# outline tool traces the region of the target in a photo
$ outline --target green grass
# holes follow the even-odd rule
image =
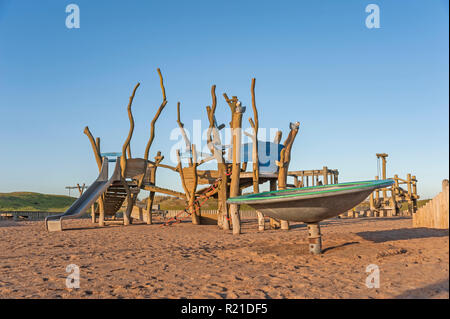
[[[60,212],[64,212],[77,198],[61,195],[54,195],[26,192],[13,192],[11,193],[0,193],[0,211],[37,211]]]

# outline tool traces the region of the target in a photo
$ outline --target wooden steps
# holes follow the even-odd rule
[[[108,188],[104,195],[104,205],[105,215],[114,215],[121,208],[123,204],[126,199],[127,195],[125,188],[120,181],[114,181]],[[134,193],[139,192],[139,189],[135,183],[128,183],[128,188],[129,186],[131,192]]]

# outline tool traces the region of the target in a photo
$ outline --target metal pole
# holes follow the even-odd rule
[[[308,231],[309,250],[311,254],[317,255],[321,253],[322,245],[321,238],[320,227],[319,223],[307,223]]]

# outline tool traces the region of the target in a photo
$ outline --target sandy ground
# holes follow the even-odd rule
[[[363,218],[359,219],[332,219],[322,223],[324,254],[312,257],[308,252],[306,228],[304,224],[293,224],[290,231],[273,230],[257,233],[255,220],[246,220],[243,225],[243,235],[237,236],[218,230],[216,226],[194,226],[188,222],[170,226],[135,224],[127,227],[116,225],[97,229],[87,220],[73,220],[65,222],[64,227],[72,229],[57,233],[46,233],[42,222],[23,222],[0,221],[0,298],[449,298],[449,231],[445,230],[411,228],[412,220],[407,218]],[[80,289],[66,289],[66,267],[69,263],[80,266]],[[371,264],[377,265],[380,273],[380,288],[366,288],[366,267]]]

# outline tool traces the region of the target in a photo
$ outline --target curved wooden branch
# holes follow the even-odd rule
[[[180,111],[180,102],[178,102],[177,105],[177,122],[184,141],[185,141],[186,149],[187,152],[191,153],[191,145],[190,141],[187,136],[186,132],[184,128],[184,124],[181,122]],[[189,166],[192,166],[192,161],[193,160],[189,159]]]
[[[215,114],[216,107],[217,103],[216,92],[215,94],[216,85],[212,85],[211,89],[212,103],[211,107],[212,109],[213,114]]]
[[[146,146],[144,158],[146,159],[144,160],[148,160],[150,148],[153,142],[155,134],[155,127],[154,127],[156,122],[167,103],[165,90],[163,82],[163,78],[159,68],[157,69],[160,79],[160,83],[163,97],[163,101],[155,115],[151,123],[151,131],[149,140]]]
[[[277,131],[275,136],[274,139],[273,143],[278,144],[280,143],[282,136],[282,131]]]
[[[215,117],[215,113],[217,104],[217,100],[215,91],[216,87],[215,85],[212,85],[211,91],[212,101],[212,107],[208,106],[206,107],[209,123],[207,134],[207,145],[211,153],[215,156],[219,164],[222,157],[222,151],[218,151],[214,146],[222,145],[221,144],[220,134],[219,136],[216,120]]]
[[[182,164],[180,156],[180,150],[177,150],[176,152],[178,164],[177,167],[182,182],[182,186],[184,190],[186,195],[186,199],[189,201],[191,197],[191,195],[186,185],[185,180]]]
[[[258,114],[256,105],[255,90],[255,85],[256,79],[253,77],[251,86],[252,102],[252,107],[254,115],[254,122],[250,117],[249,120],[250,124],[253,129],[253,152],[252,157],[253,165],[253,189],[254,193],[260,193],[259,182],[259,166],[258,143],[258,137],[257,139],[259,126]],[[265,223],[264,216],[261,212],[257,211],[258,225],[258,231],[265,231]]]
[[[94,152],[95,157],[98,167],[100,173],[102,166],[102,159],[99,148],[100,145],[97,145],[87,125],[84,130],[84,134],[88,136],[90,143],[91,141],[92,148]]]
[[[252,102],[252,107],[254,115],[254,121],[256,129],[260,128],[259,127],[258,113],[257,111],[255,93],[255,85],[256,79],[254,78],[253,77],[251,86]]]
[[[164,102],[166,99],[165,88],[163,82],[163,78],[161,72],[159,68],[157,68],[157,71],[159,75],[160,79],[160,85],[162,90],[163,100]]]
[[[139,81],[134,88],[132,94],[129,99],[129,102],[127,108],[128,115],[130,123],[130,127],[128,135],[122,147],[121,165],[122,173],[124,176],[126,169],[126,164],[127,156],[127,152],[130,159],[131,158],[131,154],[130,143],[133,133],[134,129],[134,121],[132,113],[131,108],[135,95],[137,89],[140,85]]]
[[[250,124],[253,129],[253,152],[252,156],[253,166],[253,187],[255,193],[259,193],[259,169],[258,146],[258,140],[257,138],[259,126],[258,114],[256,105],[255,92],[255,83],[256,79],[253,77],[251,86],[252,102],[252,107],[254,115],[254,122],[250,117],[249,120]]]

